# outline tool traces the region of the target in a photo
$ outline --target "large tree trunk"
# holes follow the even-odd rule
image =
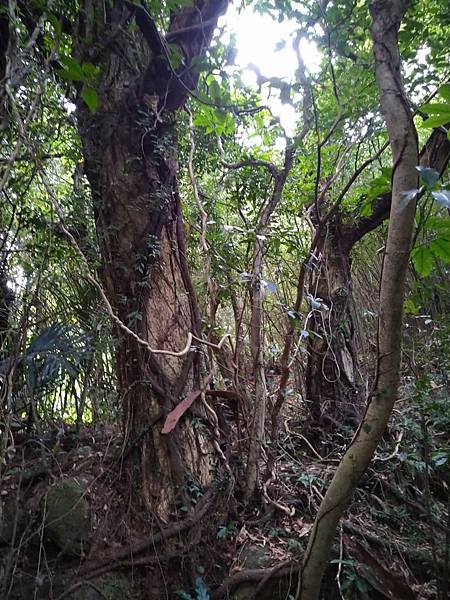
[[[313,424],[317,424],[325,417],[331,417],[334,422],[344,422],[360,416],[364,396],[358,372],[358,361],[353,312],[351,262],[351,253],[354,245],[366,235],[380,226],[388,217],[391,204],[391,191],[374,200],[372,215],[364,217],[343,218],[339,211],[328,223],[315,250],[318,261],[312,274],[309,289],[310,298],[321,298],[329,310],[322,307],[313,311],[307,327],[312,334],[308,341],[308,357],[305,383],[307,400]],[[435,129],[420,152],[420,166],[434,168],[441,174],[445,171],[450,157],[450,143],[445,132]]]
[[[358,363],[354,337],[354,321],[352,313],[352,285],[350,267],[350,255],[343,242],[340,219],[338,214],[327,224],[315,254],[319,256],[319,261],[311,276],[308,295],[311,307],[311,313],[307,328],[312,334],[308,341],[308,358],[305,382],[306,388],[306,397],[313,422],[317,424],[325,417],[330,417],[335,421],[342,422],[355,419],[362,404],[362,389],[358,374]]]
[[[213,1],[200,7],[182,9],[171,17],[171,35],[179,44],[185,59],[182,73],[178,74],[168,64],[168,50],[150,17],[143,9],[117,2],[103,15],[103,2],[87,3],[78,23],[77,54],[79,62],[94,62],[91,49],[101,47],[96,64],[100,66],[98,90],[100,102],[98,110],[92,115],[79,97],[77,119],[84,150],[86,172],[92,188],[95,218],[101,254],[101,276],[109,299],[119,319],[153,348],[178,351],[185,347],[189,331],[198,337],[200,322],[185,256],[184,233],[177,184],[176,140],[174,112],[185,100],[188,89],[193,89],[197,76],[188,68],[193,57],[201,55],[205,50],[223,3]],[[190,351],[179,357],[152,353],[120,329],[117,333],[117,367],[126,445],[126,470],[148,508],[165,519],[178,497],[182,498],[185,480],[190,477],[201,486],[209,482],[211,477],[211,447],[199,428],[193,429],[190,417],[183,417],[176,429],[166,436],[161,433],[164,418],[183,396],[200,385],[202,373],[201,354]],[[127,28],[133,12],[141,31]],[[177,30],[187,28],[190,34],[177,34]]]

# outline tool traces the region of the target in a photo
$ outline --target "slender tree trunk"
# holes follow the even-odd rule
[[[281,201],[284,186],[288,175],[292,167],[295,151],[292,145],[286,147],[283,168],[279,171],[272,165],[270,169],[274,178],[274,185],[271,197],[262,211],[256,227],[256,235],[253,258],[250,332],[250,342],[252,357],[255,392],[254,411],[252,423],[246,477],[246,500],[250,499],[256,490],[259,478],[261,449],[264,442],[266,406],[267,402],[267,389],[264,366],[263,301],[264,292],[262,277],[263,273],[264,241],[272,216]]]
[[[11,291],[8,286],[7,276],[2,265],[0,263],[0,360],[3,360],[7,354],[7,343],[9,335],[8,336],[10,325],[10,316],[12,307],[14,300],[14,295]]]
[[[253,276],[251,298],[250,345],[252,356],[253,372],[255,391],[254,409],[247,467],[247,480],[246,495],[247,499],[251,497],[257,486],[259,474],[259,460],[262,446],[264,442],[265,418],[267,399],[267,389],[264,366],[264,343],[263,320],[263,296],[264,292],[262,282],[263,242],[257,238],[255,244],[255,254],[253,264]]]
[[[402,316],[405,280],[414,222],[415,202],[402,209],[402,192],[418,187],[415,167],[418,163],[417,135],[408,102],[405,96],[400,73],[400,59],[398,45],[398,30],[408,4],[406,0],[372,0],[370,7],[373,21],[372,34],[376,66],[376,75],[382,109],[384,114],[391,144],[393,164],[391,213],[385,252],[380,293],[378,344],[378,361],[375,387],[368,400],[364,417],[336,472],[318,511],[305,555],[296,597],[305,600],[318,600],[321,583],[338,522],[348,505],[362,475],[368,467],[386,426],[398,393],[401,354]]]
[[[195,87],[197,76],[189,65],[192,58],[205,52],[218,16],[225,4],[213,0],[200,6],[181,9],[171,17],[171,40],[178,43],[185,60],[182,73],[177,74],[169,64],[168,46],[158,32],[154,22],[142,7],[120,2],[111,3],[105,10],[102,2],[87,2],[78,21],[76,48],[79,62],[93,62],[101,68],[96,88],[100,100],[98,109],[93,115],[79,97],[77,119],[84,150],[86,173],[91,184],[96,224],[101,252],[101,274],[108,297],[119,319],[154,348],[178,352],[185,347],[189,332],[199,336],[200,319],[186,261],[184,231],[177,185],[176,137],[174,111],[185,101],[187,90]],[[211,446],[201,428],[193,429],[190,416],[184,416],[174,431],[167,435],[161,433],[164,418],[189,391],[199,387],[203,373],[199,352],[190,351],[179,357],[153,354],[127,334],[117,330],[117,368],[125,438],[126,473],[148,509],[166,519],[177,498],[185,504],[184,482],[191,478],[201,487],[211,480]],[[133,17],[140,29],[127,27]],[[188,34],[176,33],[188,27]],[[193,404],[192,412],[202,415]]]

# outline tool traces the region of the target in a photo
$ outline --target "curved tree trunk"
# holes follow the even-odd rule
[[[380,292],[377,370],[375,387],[368,400],[364,417],[355,435],[337,469],[319,509],[304,558],[296,596],[302,600],[315,600],[319,598],[321,582],[338,522],[348,505],[361,477],[368,467],[390,417],[398,392],[401,355],[403,299],[405,281],[414,222],[415,202],[410,203],[407,207],[402,207],[402,193],[417,187],[417,174],[414,167],[418,164],[417,136],[410,108],[404,91],[400,73],[400,58],[398,46],[398,33],[401,21],[408,5],[408,0],[372,0],[370,8],[373,21],[372,34],[376,67],[376,76],[382,109],[385,117],[392,151],[393,167],[391,212],[385,252]]]
[[[118,318],[153,348],[177,352],[185,348],[189,332],[199,336],[200,319],[185,257],[185,242],[177,183],[176,139],[174,112],[186,99],[188,89],[194,89],[197,77],[190,67],[192,57],[204,54],[223,3],[212,0],[197,7],[181,9],[171,17],[171,41],[177,41],[184,57],[183,72],[176,73],[169,63],[169,50],[151,18],[142,7],[115,1],[103,16],[104,2],[86,2],[78,22],[76,53],[79,62],[93,62],[100,67],[97,88],[100,102],[97,112],[91,113],[79,96],[77,118],[84,151],[86,173],[91,184],[97,232],[101,251],[101,274],[108,297]],[[211,446],[202,431],[208,428],[193,428],[190,417],[184,416],[175,430],[166,435],[161,434],[164,418],[187,393],[200,387],[202,376],[201,353],[190,351],[179,357],[151,353],[127,334],[117,330],[117,366],[125,439],[126,472],[137,491],[136,498],[143,498],[148,509],[166,519],[178,496],[186,505],[183,484],[190,478],[200,487],[211,480]],[[127,28],[133,17],[140,29]]]

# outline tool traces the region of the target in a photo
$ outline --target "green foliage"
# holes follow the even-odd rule
[[[416,246],[411,253],[412,262],[418,274],[424,277],[429,276],[433,268],[434,260],[439,260],[445,263],[450,263],[450,220],[441,217],[437,215],[433,215],[428,218],[423,227],[422,243]]]
[[[92,113],[96,112],[98,107],[99,101],[98,95],[95,89],[91,87],[83,87],[81,94],[83,99],[88,107]]]
[[[217,533],[217,538],[221,540],[225,540],[229,538],[234,534],[236,527],[236,523],[232,522],[231,522],[226,525],[220,526]]]
[[[438,93],[445,102],[439,102],[427,103],[421,106],[421,111],[430,115],[423,123],[422,126],[428,128],[435,128],[445,126],[449,127],[450,121],[450,84],[447,83],[440,86]],[[450,130],[447,134],[450,140]]]
[[[99,99],[96,89],[92,86],[99,74],[100,68],[95,66],[91,63],[87,62],[81,64],[71,56],[61,54],[60,59],[63,67],[58,70],[59,77],[65,80],[73,82],[80,82],[84,83],[81,92],[81,96],[91,112],[95,113],[98,107]]]
[[[426,245],[422,245],[414,249],[411,253],[411,257],[415,268],[419,275],[424,276],[424,277],[430,274],[433,266],[433,254],[430,248]]]
[[[332,559],[329,564],[339,564],[343,569],[343,578],[341,586],[340,585],[341,592],[352,593],[358,592],[364,595],[366,595],[371,588],[370,584],[359,573],[358,567],[364,566],[366,568],[370,567],[352,559]]]

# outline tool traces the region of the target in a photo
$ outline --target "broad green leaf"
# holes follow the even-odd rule
[[[450,104],[442,103],[428,103],[421,106],[420,110],[431,115],[448,113],[449,121],[450,119]]]
[[[411,257],[414,267],[419,275],[424,276],[428,276],[432,270],[433,262],[433,256],[428,246],[423,245],[414,249],[411,254]]]
[[[448,83],[441,85],[439,89],[439,95],[443,98],[450,101],[450,84]]]
[[[51,24],[55,32],[58,37],[61,37],[62,33],[62,29],[61,24],[58,18],[52,13],[48,13],[48,20]]]
[[[177,69],[182,65],[183,61],[183,55],[180,48],[177,44],[169,44],[170,52],[170,59],[171,67],[176,70]]]
[[[433,254],[442,260],[447,263],[450,262],[450,239],[439,238],[434,240],[429,243],[429,246]]]
[[[97,92],[94,88],[90,87],[83,87],[81,94],[84,101],[92,113],[94,113],[97,111],[99,100]]]
[[[424,127],[431,128],[436,128],[444,125],[448,123],[449,121],[449,116],[448,112],[443,114],[434,116],[429,118],[422,123],[423,128]]]
[[[374,199],[389,191],[390,189],[390,181],[385,180],[381,178],[377,178],[377,179],[373,181],[367,193],[367,198],[369,201]]]
[[[225,111],[219,109],[215,109],[214,111],[214,115],[216,120],[218,124],[222,125],[224,124],[226,120],[227,114]]]
[[[86,81],[86,76],[83,71],[82,67],[76,60],[69,56],[62,55],[60,58],[60,62],[64,65],[65,69],[60,70],[60,74],[65,71],[65,78],[69,79],[73,81]]]
[[[417,315],[419,314],[419,310],[414,303],[410,298],[406,298],[404,301],[404,310],[406,314],[413,315]]]
[[[424,225],[424,229],[429,230],[437,230],[442,236],[444,231],[450,231],[450,218],[443,218],[439,216],[430,216],[426,221]]]
[[[368,216],[372,214],[372,200],[369,199],[364,202],[361,206],[360,211],[360,216],[363,217]]]
[[[211,97],[216,103],[220,103],[221,99],[221,91],[220,86],[216,79],[212,79],[211,81],[208,81],[209,92]]]
[[[88,80],[92,79],[97,76],[100,71],[99,67],[94,65],[91,63],[83,63],[82,66],[82,70],[85,76]]]

